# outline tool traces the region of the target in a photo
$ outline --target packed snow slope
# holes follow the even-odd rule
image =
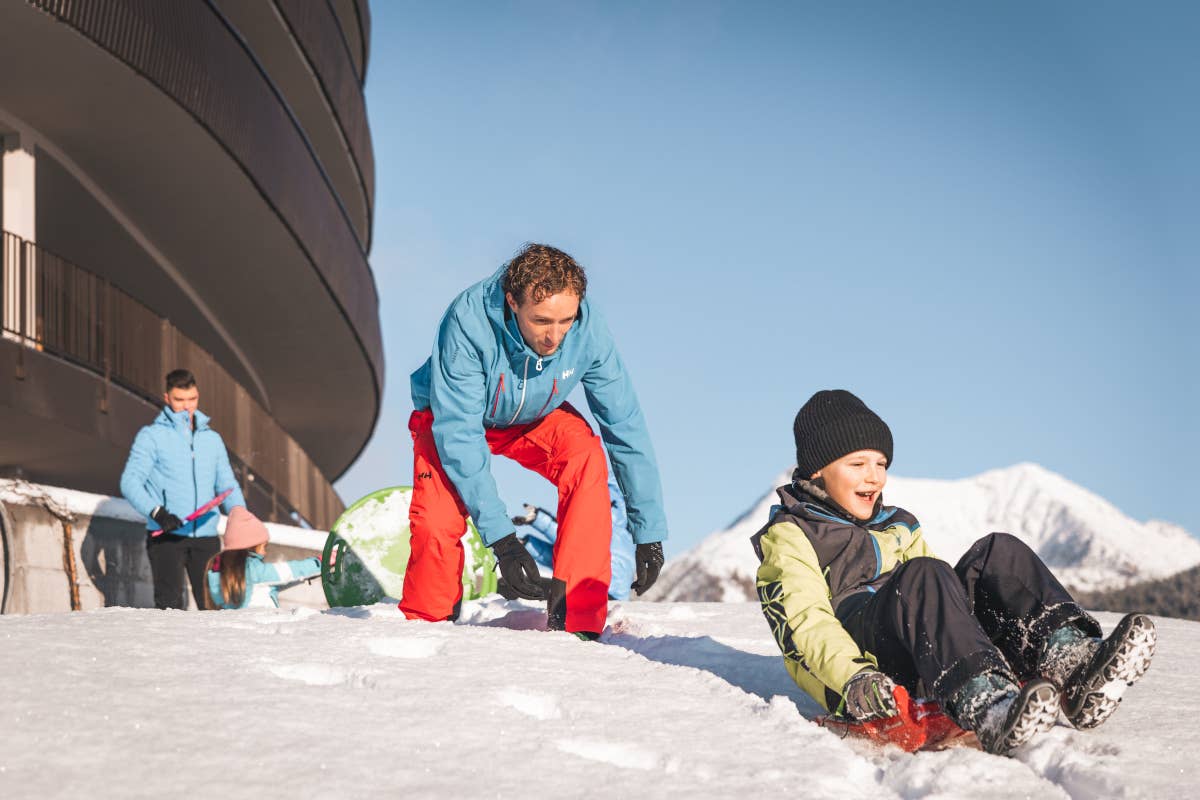
[[[320,612],[306,609],[187,612],[116,608],[71,614],[0,618],[0,731],[0,798],[263,797],[804,797],[808,800],[863,798],[1177,798],[1193,796],[1200,772],[1194,753],[1195,709],[1200,707],[1200,624],[1161,619],[1159,654],[1145,679],[1126,694],[1123,706],[1105,726],[1085,734],[1062,725],[1008,759],[965,748],[914,755],[838,737],[810,721],[817,708],[792,684],[756,604],[614,603],[606,632],[596,644],[544,630],[544,612],[529,604],[492,599],[467,604],[459,624],[408,622],[390,605]],[[1101,615],[1108,628],[1118,617]]]
[[[901,506],[918,516],[925,537],[937,555],[953,564],[977,538],[994,531],[1010,532],[1031,546],[1070,590],[1093,591],[1121,588],[1140,581],[1165,577],[1200,563],[1200,541],[1179,526],[1156,520],[1141,522],[1129,518],[1103,498],[1036,464],[1025,463],[960,480],[919,479],[890,476],[884,492],[884,504]],[[779,502],[774,488],[790,481],[790,470],[778,476],[763,496],[728,528],[710,535],[692,550],[668,562],[651,598],[682,601],[733,601],[754,599],[754,577],[758,564],[748,539],[767,522],[771,506]]]

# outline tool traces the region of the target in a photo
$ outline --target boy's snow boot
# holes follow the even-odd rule
[[[1059,701],[1057,689],[1049,680],[1037,678],[1020,687],[1007,676],[994,673],[987,673],[969,680],[947,703],[953,717],[962,727],[975,733],[983,751],[1005,756],[1035,736],[1051,729],[1057,720]]]
[[[1061,691],[1066,687],[1072,676],[1094,656],[1101,642],[1101,638],[1089,636],[1074,624],[1067,624],[1051,633],[1044,644],[1042,654],[1037,663],[1037,672],[1043,677],[1053,682]]]
[[[1133,613],[1122,618],[1108,638],[1101,642],[1089,661],[1078,669],[1067,681],[1062,694],[1062,710],[1071,724],[1080,729],[1094,728],[1106,720],[1116,709],[1126,688],[1142,677],[1148,668],[1156,648],[1156,628],[1147,614]]]

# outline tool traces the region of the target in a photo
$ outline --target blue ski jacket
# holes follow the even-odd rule
[[[245,563],[245,590],[242,603],[236,606],[226,604],[221,593],[219,571],[209,570],[207,574],[207,584],[215,609],[250,608],[278,608],[278,591],[321,574],[321,561],[316,557],[297,560],[267,563],[259,553],[249,553]]]
[[[607,596],[615,600],[625,600],[629,598],[635,570],[635,546],[628,530],[625,506],[619,487],[610,473],[609,482],[612,513],[611,580]],[[529,523],[530,533],[523,537],[526,549],[540,566],[553,570],[553,547],[557,537],[558,523],[554,516],[542,508],[537,508],[533,520]]]
[[[611,335],[596,307],[585,297],[580,304],[578,317],[553,355],[539,357],[507,323],[502,269],[467,289],[454,300],[441,320],[431,357],[410,377],[415,410],[431,409],[434,417],[432,432],[442,464],[477,527],[484,543],[490,545],[514,530],[490,469],[491,456],[484,429],[532,425],[560,406],[575,387],[581,383],[627,505],[630,532],[635,543],[662,541],[668,537],[660,480],[651,442],[634,388]]]
[[[141,429],[134,440],[120,483],[121,493],[137,511],[147,517],[147,530],[158,530],[160,526],[149,517],[155,507],[162,506],[181,520],[228,488],[233,493],[220,505],[227,513],[237,506],[245,506],[245,500],[233,473],[225,446],[219,434],[208,426],[209,417],[197,409],[195,431],[191,429],[187,411],[173,412],[165,406],[153,423]],[[177,535],[192,537],[217,536],[218,513],[215,509],[172,532]]]

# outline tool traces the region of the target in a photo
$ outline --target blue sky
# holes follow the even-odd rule
[[[742,512],[794,458],[791,418],[814,390],[847,387],[890,423],[896,442],[894,474],[953,479],[1027,460],[1039,463],[1103,496],[1137,519],[1164,518],[1200,534],[1193,464],[1200,446],[1200,339],[1197,329],[1200,186],[1200,8],[1186,3],[1023,2],[1003,3],[375,3],[367,88],[378,184],[372,263],[379,287],[388,373],[383,410],[371,443],[336,487],[347,502],[379,487],[412,482],[408,376],[429,355],[438,318],[458,291],[486,276],[530,239],[563,247],[588,269],[590,295],[602,305],[632,373],[658,454],[671,533],[667,555],[679,554]],[[525,500],[554,507],[553,486],[498,458],[495,469],[504,499],[515,512]]]

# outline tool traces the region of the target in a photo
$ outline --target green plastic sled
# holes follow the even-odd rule
[[[399,599],[402,595],[404,575],[410,551],[409,509],[412,489],[407,485],[378,490],[360,499],[346,509],[332,527],[323,550],[322,581],[325,595],[330,607],[370,605],[386,599]],[[464,600],[476,599],[496,591],[495,561],[491,550],[482,543],[473,521],[468,518],[466,532],[462,540],[466,554],[462,578]],[[336,559],[331,557],[336,548]]]

